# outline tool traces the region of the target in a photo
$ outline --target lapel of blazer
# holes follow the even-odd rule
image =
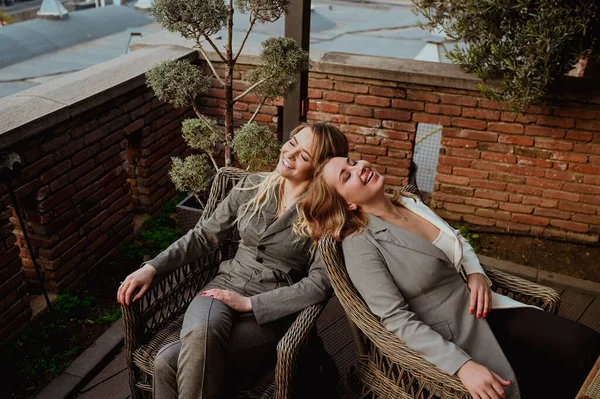
[[[282,215],[269,225],[263,234],[262,239],[268,238],[269,237],[286,229],[291,227],[297,215],[296,204],[297,206],[298,201],[304,197],[303,195],[295,201]],[[277,205],[277,201],[270,201],[271,203],[267,206],[272,206],[274,209],[272,215],[276,215]]]
[[[403,247],[431,256],[438,258],[447,263],[449,259],[448,259],[444,252],[428,241],[414,234],[392,224],[388,223],[380,218],[372,215],[368,215],[368,227],[375,239],[388,242]]]

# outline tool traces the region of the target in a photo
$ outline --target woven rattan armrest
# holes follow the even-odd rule
[[[277,346],[277,361],[275,373],[275,399],[291,397],[295,373],[299,358],[304,352],[310,333],[315,326],[317,319],[327,304],[327,300],[310,306],[302,310],[280,341]]]
[[[553,313],[557,313],[559,308],[561,299],[559,294],[556,290],[507,273],[494,268],[482,265],[487,275],[493,283],[492,289],[499,293],[503,294],[523,303],[537,306],[545,311]]]

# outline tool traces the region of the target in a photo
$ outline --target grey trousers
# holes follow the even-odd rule
[[[203,296],[195,296],[185,314],[179,340],[162,348],[155,357],[155,370],[153,390],[153,399],[193,399],[220,398],[226,367],[235,373],[245,373],[259,370],[274,364],[276,360],[276,346],[295,318],[289,317],[264,325],[259,325],[254,317],[253,313],[239,313],[218,300]]]

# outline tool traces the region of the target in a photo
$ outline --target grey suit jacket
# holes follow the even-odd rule
[[[508,398],[521,398],[514,373],[485,319],[478,319],[469,313],[469,291],[464,281],[443,252],[425,239],[369,214],[368,227],[362,233],[346,238],[342,244],[345,262],[350,278],[370,309],[388,330],[396,334],[405,344],[422,354],[424,358],[451,376],[470,359],[484,365],[505,379],[512,380],[513,384],[505,390]]]
[[[216,288],[230,289],[242,295],[251,297],[252,308],[258,323],[264,324],[294,313],[326,299],[330,286],[326,271],[319,258],[318,251],[311,251],[312,240],[297,237],[292,230],[292,226],[297,217],[296,206],[292,206],[277,219],[277,199],[273,196],[262,211],[251,217],[252,210],[248,211],[241,219],[235,222],[238,217],[243,214],[244,206],[256,193],[255,189],[244,190],[239,188],[250,188],[260,183],[263,177],[255,174],[246,177],[238,183],[208,219],[202,220],[190,231],[153,259],[147,262],[157,270],[157,275],[176,269],[213,250],[222,242],[233,234],[236,226],[240,235],[239,247],[233,259],[222,262],[217,276],[203,289]]]

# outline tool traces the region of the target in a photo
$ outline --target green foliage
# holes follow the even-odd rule
[[[247,123],[237,132],[232,143],[232,147],[236,153],[241,163],[247,165],[247,169],[253,171],[262,170],[276,163],[279,155],[280,144],[274,136],[273,132],[266,126],[261,126],[255,123]]]
[[[448,54],[449,58],[468,72],[472,72],[482,79],[500,78],[502,82],[499,91],[480,84],[479,89],[490,99],[501,102],[505,101],[515,110],[523,110],[526,106],[542,99],[551,83],[572,69],[581,58],[590,55],[599,60],[598,41],[600,34],[600,9],[597,0],[560,1],[554,0],[413,0],[418,9],[429,20],[427,28],[443,28],[448,36],[465,42],[467,46],[464,50],[457,46]]]
[[[9,15],[1,11],[0,12],[0,27],[14,23],[14,19]]]
[[[214,169],[209,162],[205,154],[194,154],[187,157],[183,160],[177,157],[172,157],[172,167],[169,174],[177,190],[181,192],[196,193],[203,191],[208,188],[209,179],[214,175]]]
[[[170,32],[175,32],[179,33],[186,39],[199,39],[201,35],[211,36],[220,30],[225,24],[227,20],[228,10],[223,0],[155,0],[152,5],[152,14],[157,21]]]
[[[290,0],[235,0],[235,5],[238,10],[243,13],[252,13],[256,16],[258,21],[262,23],[273,22],[279,19],[282,15],[286,13]]]
[[[218,148],[219,144],[222,144],[222,136],[220,137],[213,132],[218,132],[223,129],[212,119],[206,119],[208,124],[201,120],[196,118],[184,120],[182,124],[182,135],[187,144],[192,148],[202,150],[209,154],[215,154]]]
[[[479,234],[470,232],[468,228],[466,226],[462,225],[455,226],[455,228],[459,230],[461,234],[469,243],[473,248],[476,253],[478,252],[479,248],[479,242],[480,236]]]
[[[175,220],[169,216],[176,210],[176,205],[183,200],[184,196],[180,195],[173,200],[166,204],[164,210],[153,219],[149,218],[145,221],[138,235],[133,243],[129,243],[121,247],[120,253],[123,258],[127,260],[134,260],[138,262],[142,262],[144,257],[153,258],[165,249],[172,243],[181,237],[182,233]]]
[[[174,61],[168,60],[162,62],[150,69],[146,73],[146,80],[147,84],[161,101],[167,102],[178,108],[188,106],[192,104],[198,96],[206,93],[211,86],[211,78],[203,74],[198,67],[191,64],[189,60],[184,60]]]
[[[310,62],[308,53],[299,47],[294,39],[282,37],[276,38],[269,38],[262,43],[262,49],[260,56],[264,63],[248,73],[248,80],[253,83],[264,82],[255,89],[255,93],[259,98],[267,100],[273,100],[279,97],[285,97],[292,91],[295,86],[298,73],[309,68]]]

